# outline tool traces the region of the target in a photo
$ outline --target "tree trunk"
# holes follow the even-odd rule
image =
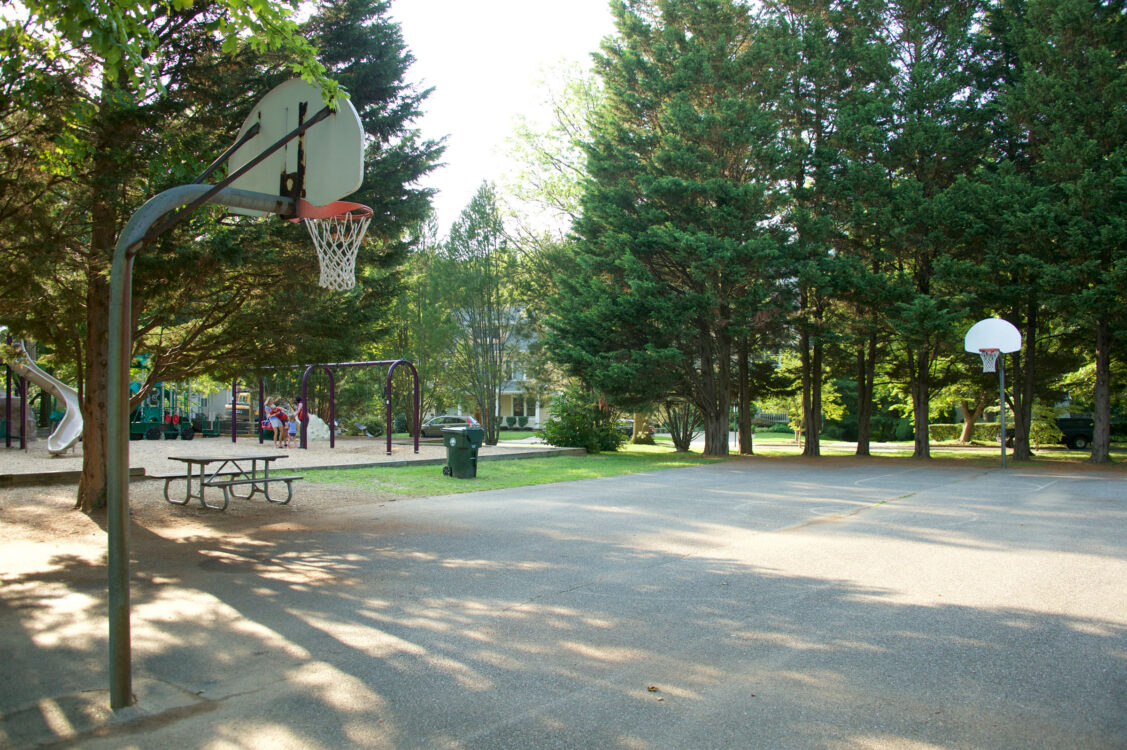
[[[857,357],[858,397],[858,435],[855,456],[871,456],[871,422],[872,418],[875,381],[877,339],[875,332],[870,334],[866,345],[859,347]]]
[[[1033,375],[1036,369],[1037,317],[1036,303],[1030,302],[1026,317],[1026,329],[1023,336],[1024,344],[1024,357],[1021,351],[1014,353],[1012,358],[1013,378],[1013,416],[1014,428],[1013,457],[1018,460],[1029,460],[1034,457],[1030,445],[1030,434],[1032,415],[1033,391]]]
[[[929,424],[929,393],[930,355],[926,346],[910,354],[912,367],[911,384],[911,395],[913,404],[914,430],[914,445],[913,458],[930,458],[930,443],[928,430]]]
[[[637,411],[632,414],[633,429],[630,441],[631,444],[650,445],[654,445],[654,439],[650,432],[649,411]]]
[[[106,506],[107,496],[106,450],[108,443],[108,341],[109,285],[105,276],[93,268],[87,279],[87,323],[84,398],[81,405],[83,424],[82,446],[83,464],[75,507],[87,513],[102,509]]]
[[[822,426],[822,409],[821,404],[823,380],[823,346],[820,339],[815,341],[812,354],[811,390],[811,410],[805,426],[806,441],[803,451],[804,455],[812,457],[820,456],[820,434]]]
[[[750,396],[749,365],[750,350],[748,336],[740,337],[737,347],[738,382],[738,422],[739,454],[744,455],[753,455],[753,438],[750,409],[751,401]]]
[[[988,396],[987,392],[981,392],[977,402],[973,409],[967,401],[963,400],[961,404],[963,411],[964,423],[959,442],[966,444],[971,442],[975,425],[982,414],[988,401]]]
[[[1094,420],[1092,450],[1089,461],[1093,463],[1110,463],[1110,358],[1111,338],[1107,323],[1101,320],[1096,323],[1096,377],[1093,398],[1093,416]]]
[[[814,457],[820,455],[821,402],[822,370],[822,347],[820,342],[811,343],[811,338],[806,331],[800,334],[800,349],[802,372],[801,376],[803,393],[802,398],[803,409],[802,422],[802,432],[804,436],[803,455]]]
[[[112,102],[113,82],[104,78],[92,176],[91,231],[86,273],[87,279],[85,355],[85,384],[81,409],[83,418],[83,464],[75,507],[87,513],[105,508],[107,500],[106,450],[108,445],[108,384],[109,270],[119,229],[117,201],[122,188],[115,158],[121,151],[121,144],[128,141],[130,127],[114,114]]]
[[[723,330],[715,333],[703,325],[699,350],[701,354],[701,404],[705,439],[704,456],[727,456],[729,452],[730,374],[731,342]]]

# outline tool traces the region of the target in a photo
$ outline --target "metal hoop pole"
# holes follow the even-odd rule
[[[108,343],[108,373],[106,417],[108,436],[106,450],[108,610],[109,637],[110,707],[117,710],[133,703],[132,687],[128,535],[129,527],[129,382],[132,341],[131,306],[133,265],[135,257],[156,234],[148,231],[173,209],[196,201],[287,215],[294,211],[293,199],[228,188],[216,191],[209,185],[182,185],[165,191],[152,198],[133,214],[122,231],[116,244],[111,268]]]

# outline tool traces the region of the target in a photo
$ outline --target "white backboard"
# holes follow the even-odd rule
[[[1020,332],[1014,325],[1003,319],[997,318],[988,318],[978,322],[967,331],[964,342],[966,352],[978,353],[983,349],[997,349],[1004,353],[1009,353],[1020,350],[1022,345],[1022,338]]]
[[[235,188],[274,195],[287,195],[301,178],[302,188],[298,196],[318,207],[348,196],[360,188],[363,177],[364,132],[358,114],[348,99],[340,99],[335,113],[297,137],[230,185]],[[265,95],[250,113],[239,132],[236,143],[258,122],[261,131],[230,156],[227,174],[231,174],[325,108],[320,89],[300,79],[293,79],[280,84]],[[246,209],[230,209],[235,212],[248,215],[263,215]],[[304,175],[299,177],[299,155],[304,162]]]

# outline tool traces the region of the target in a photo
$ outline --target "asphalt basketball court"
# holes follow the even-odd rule
[[[1089,469],[1001,469],[943,462],[750,459],[651,474],[316,511],[315,504],[222,535],[173,538],[133,529],[134,685],[139,704],[109,717],[105,667],[104,582],[92,577],[42,611],[27,602],[4,600],[6,677],[0,690],[1,736],[17,747],[72,737],[78,747],[675,748],[1127,748],[1127,480],[1122,472]],[[84,607],[84,625],[65,615],[68,607]]]

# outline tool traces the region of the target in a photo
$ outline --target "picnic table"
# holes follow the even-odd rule
[[[267,501],[276,504],[288,504],[292,498],[292,482],[303,478],[301,476],[269,474],[272,461],[287,458],[288,454],[246,454],[242,455],[170,456],[170,460],[186,463],[185,474],[171,474],[161,476],[165,479],[164,496],[168,502],[178,505],[185,505],[193,499],[198,499],[204,507],[216,510],[226,510],[231,496],[242,499],[249,499],[257,492],[262,492]],[[223,505],[209,504],[205,498],[205,492],[208,487],[223,490]],[[169,488],[173,481],[185,481],[186,486],[183,500],[169,496]],[[284,500],[270,497],[270,484],[285,482],[287,494]],[[244,495],[238,494],[235,487],[247,487],[250,491]]]

